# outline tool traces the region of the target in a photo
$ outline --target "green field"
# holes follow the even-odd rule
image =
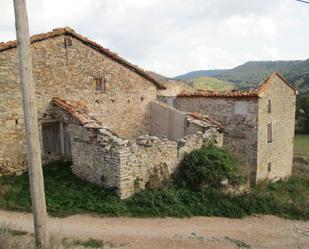
[[[295,146],[294,150],[296,158],[297,157],[301,157],[305,159],[305,160],[309,160],[309,135],[296,135],[295,138]]]
[[[193,79],[194,80],[189,83],[196,89],[207,90],[214,90],[218,91],[229,90],[236,88],[235,87],[233,83],[224,81],[209,77],[201,77]]]

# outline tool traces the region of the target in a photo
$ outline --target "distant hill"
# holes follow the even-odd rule
[[[255,86],[268,76],[271,72],[275,71],[281,73],[288,81],[296,86],[302,90],[309,90],[309,59],[302,61],[303,60],[287,61],[250,61],[243,64],[232,69],[214,70],[207,70],[195,71],[175,77],[175,79],[180,80],[193,80],[202,77],[212,77],[226,82],[230,82],[234,83],[236,87],[241,88],[246,88]]]
[[[186,83],[191,86],[195,89],[208,90],[215,90],[219,91],[226,90],[230,90],[235,88],[235,86],[233,83],[220,80],[215,78],[209,77],[199,77],[191,80],[187,80]]]

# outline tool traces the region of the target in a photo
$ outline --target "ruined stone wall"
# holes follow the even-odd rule
[[[96,118],[103,122],[104,126],[108,127],[122,136],[131,138],[148,133],[150,125],[150,101],[156,100],[156,88],[152,83],[95,50],[72,38],[72,46],[66,47],[64,42],[65,36],[60,36],[32,44],[34,82],[36,87],[36,95],[39,118],[43,117],[52,97],[57,96],[64,99],[79,100],[85,103],[91,111],[98,114]],[[11,173],[26,167],[26,158],[25,139],[21,101],[18,67],[15,48],[0,52],[0,90],[1,94],[0,105],[0,173]],[[94,79],[101,76],[106,83],[106,92],[95,91]]]
[[[257,99],[252,98],[250,99],[215,98],[197,97],[178,97],[176,101],[176,108],[184,111],[195,112],[199,112],[207,115],[222,125],[224,130],[224,146],[235,153],[238,154],[246,159],[252,168],[252,174],[254,178],[256,170],[257,158],[257,147],[258,125],[258,104]]]
[[[218,146],[222,146],[222,134],[218,134],[216,130],[210,130],[205,134],[200,133],[193,135],[189,135],[178,141],[171,141],[165,138],[145,135],[132,140],[121,139],[105,129],[93,129],[71,124],[70,127],[73,163],[72,168],[73,173],[83,179],[108,188],[115,189],[118,195],[122,198],[126,198],[147,186],[154,187],[159,186],[168,180],[170,176],[175,170],[185,154],[196,148],[200,148],[202,144],[213,140],[218,141]]]
[[[278,77],[274,77],[259,100],[259,118],[258,122],[259,126],[258,133],[258,159],[257,182],[266,179],[276,180],[282,178],[288,177],[292,173],[293,157],[294,131],[295,123],[295,105],[296,97],[294,91],[279,78]],[[272,142],[268,143],[267,138],[267,124],[272,123]],[[269,100],[271,103],[271,112],[268,111]]]

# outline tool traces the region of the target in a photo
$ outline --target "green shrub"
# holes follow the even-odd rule
[[[99,215],[120,216],[149,217],[163,217],[170,216],[177,217],[200,216],[220,216],[237,218],[253,214],[271,214],[289,218],[309,220],[309,179],[301,177],[292,177],[286,181],[279,181],[275,183],[266,183],[252,188],[250,192],[237,195],[229,195],[220,190],[216,190],[212,188],[206,188],[200,191],[193,191],[190,189],[171,184],[159,189],[146,189],[125,200],[120,200],[115,193],[95,185],[79,179],[73,175],[69,165],[59,162],[54,162],[44,167],[45,187],[48,213],[51,215],[64,216],[81,213],[95,213]],[[11,210],[27,211],[31,211],[31,201],[29,187],[28,174],[25,173],[19,176],[4,176],[0,177],[0,190],[6,190],[0,193],[0,208]]]
[[[228,152],[221,148],[219,148],[212,144],[210,144],[199,149],[194,150],[185,156],[181,163],[180,163],[178,171],[175,178],[177,185],[188,188],[195,191],[200,191],[206,187],[216,189],[220,189],[222,186],[222,181],[226,179],[233,182],[237,183],[236,168],[236,162],[233,158]]]

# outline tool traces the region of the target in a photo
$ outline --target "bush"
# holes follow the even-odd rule
[[[221,148],[219,148],[212,144],[208,144],[210,145],[204,146],[200,149],[194,150],[185,156],[181,163],[180,163],[178,171],[176,175],[175,180],[178,186],[184,187],[196,191],[200,191],[206,187],[216,189],[220,189],[222,186],[222,181],[226,179],[232,182],[237,182],[236,169],[236,162],[233,158],[228,152]]]
[[[164,217],[169,216],[178,217],[201,216],[220,216],[237,218],[252,214],[271,214],[289,218],[309,220],[309,179],[302,176],[295,176],[290,178],[286,181],[279,181],[275,183],[267,183],[252,187],[250,192],[237,195],[227,194],[223,191],[210,188],[203,189],[202,191],[193,191],[187,188],[182,188],[174,184],[167,185],[160,189],[146,189],[125,200],[121,200],[112,192],[90,183],[81,180],[74,176],[69,165],[59,162],[54,162],[44,167],[45,184],[47,208],[50,215],[65,216],[73,214],[88,213],[95,213],[99,215],[118,216],[149,217]],[[11,210],[27,211],[31,211],[31,201],[29,187],[28,174],[25,173],[19,176],[4,176],[0,177],[0,190],[5,190],[0,193],[0,208]],[[0,237],[0,249],[1,249],[1,239]]]

